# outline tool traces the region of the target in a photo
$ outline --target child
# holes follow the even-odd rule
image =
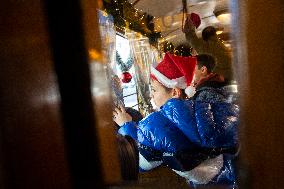
[[[200,184],[208,184],[214,177],[218,176],[223,165],[223,157],[218,154],[210,153],[210,149],[202,147],[202,141],[199,134],[195,116],[195,112],[194,103],[190,102],[184,100],[185,96],[184,91],[188,97],[193,95],[190,84],[191,84],[196,63],[195,57],[180,57],[166,54],[162,62],[160,62],[156,68],[152,68],[151,73],[151,81],[152,97],[156,105],[160,110],[152,113],[139,122],[138,126],[132,121],[130,116],[125,111],[122,107],[114,109],[114,121],[120,126],[119,133],[130,136],[137,141],[139,152],[139,166],[141,171],[148,171],[162,164],[166,165],[172,169],[178,174],[184,177],[190,182]]]

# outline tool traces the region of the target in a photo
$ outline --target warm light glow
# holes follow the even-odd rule
[[[231,14],[229,13],[223,13],[221,14],[216,16],[219,21],[223,24],[226,24],[227,25],[231,23]]]
[[[215,34],[219,35],[224,32],[221,30],[219,30],[215,32],[217,33]]]
[[[197,4],[201,5],[206,3],[206,1],[202,1],[198,3]]]
[[[177,35],[172,35],[168,37],[166,37],[166,41],[168,41],[172,39],[177,37]],[[170,46],[171,46],[171,45],[170,44]]]
[[[89,51],[89,57],[91,60],[95,60],[96,61],[101,62],[102,58],[103,58],[101,53],[95,49],[89,49],[88,53]]]

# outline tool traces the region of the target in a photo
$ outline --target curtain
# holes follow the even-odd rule
[[[153,110],[152,106],[150,102],[150,68],[151,64],[155,64],[160,61],[160,56],[157,49],[154,47],[150,46],[148,39],[148,38],[136,32],[130,30],[126,30],[126,35],[129,41],[130,45],[131,53],[134,61],[135,73],[135,77],[137,85],[137,89],[138,101],[139,111],[145,116],[152,112]]]

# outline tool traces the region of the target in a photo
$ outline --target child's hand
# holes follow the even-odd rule
[[[124,107],[120,106],[118,107],[116,107],[113,112],[113,120],[120,126],[121,126],[125,123],[131,121],[132,121],[132,117],[125,111]]]

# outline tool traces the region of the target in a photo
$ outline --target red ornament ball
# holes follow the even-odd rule
[[[121,81],[124,83],[129,83],[131,81],[132,77],[132,75],[128,72],[123,72],[121,76]]]

